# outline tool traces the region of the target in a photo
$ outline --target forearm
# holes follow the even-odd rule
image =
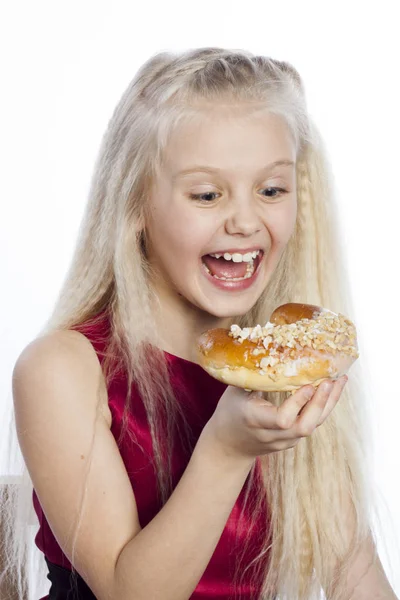
[[[195,448],[187,467],[178,484],[165,505],[150,523],[144,528],[127,544],[121,553],[116,566],[115,577],[115,591],[113,596],[119,600],[187,600],[191,595],[207,566],[213,553],[237,498],[251,469],[253,461],[224,456],[217,452],[206,437],[201,436]]]
[[[355,580],[354,576],[351,577],[351,582],[349,582],[348,589],[352,591],[349,595],[349,600],[398,600],[387,578],[380,561],[379,557],[374,564],[370,563],[366,568],[365,572],[361,575],[359,580]]]
[[[375,547],[372,538],[370,537],[358,554],[345,577],[346,581],[345,589],[347,590],[346,598],[349,600],[398,600],[387,578],[380,560],[379,556],[375,555]]]

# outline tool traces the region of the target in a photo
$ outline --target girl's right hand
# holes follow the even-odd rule
[[[337,403],[348,378],[346,374],[337,380],[327,379],[315,389],[312,385],[302,386],[278,407],[263,399],[262,392],[248,392],[238,387],[228,386],[219,401],[215,411],[203,430],[202,436],[206,437],[219,447],[225,455],[236,456],[240,458],[254,459],[258,456],[294,447],[302,437],[308,436],[325,421]]]

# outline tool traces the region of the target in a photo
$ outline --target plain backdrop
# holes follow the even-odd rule
[[[93,166],[103,132],[120,97],[141,64],[156,52],[210,46],[241,48],[293,63],[304,81],[309,110],[325,139],[335,176],[342,228],[351,282],[361,354],[374,407],[373,414],[375,481],[380,493],[383,509],[388,514],[385,524],[386,553],[381,540],[379,548],[383,564],[396,555],[400,531],[399,375],[400,365],[399,273],[400,249],[399,145],[400,125],[398,2],[313,2],[221,1],[146,3],[111,1],[15,1],[1,6],[0,31],[1,90],[0,103],[2,185],[0,231],[1,283],[1,352],[0,409],[2,415],[11,400],[11,372],[18,354],[37,334],[50,313],[70,261],[86,200]],[[400,596],[400,570],[397,562],[388,577],[396,592]],[[8,475],[2,465],[0,475]]]

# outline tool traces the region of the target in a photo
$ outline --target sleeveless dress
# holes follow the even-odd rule
[[[240,553],[242,571],[259,552],[268,526],[265,503],[263,510],[255,520],[250,520],[252,496],[243,511],[244,496],[248,483],[248,477],[237,499],[213,554],[190,599],[201,600],[240,598],[244,600],[255,600],[260,588],[251,587],[250,576],[257,577],[257,572],[249,568],[241,580],[240,586],[233,587],[235,557]],[[133,431],[146,454],[126,436],[118,443],[118,438],[122,424],[122,416],[126,392],[125,378],[117,375],[108,386],[108,402],[112,417],[111,431],[116,440],[135,495],[140,524],[143,529],[161,509],[156,497],[156,476],[148,456],[152,456],[151,439],[143,403],[134,385],[132,403],[134,418],[130,413],[128,428]],[[170,368],[172,385],[178,399],[185,407],[185,413],[197,441],[203,428],[212,415],[220,398],[227,386],[212,377],[197,364],[164,351]],[[78,589],[79,596],[75,596],[72,587],[71,564],[56,541],[34,489],[31,499],[39,521],[39,529],[35,537],[35,544],[43,554],[49,570],[47,577],[51,583],[49,594],[40,600],[95,600],[95,596],[82,578],[75,572],[73,580]],[[108,314],[104,312],[95,319],[95,325],[88,323],[72,328],[84,334],[93,345],[101,365],[109,327]],[[173,463],[173,487],[175,488],[189,461],[190,457],[179,442],[174,446]],[[250,532],[250,541],[243,556],[244,541]],[[255,482],[259,481],[258,461]]]

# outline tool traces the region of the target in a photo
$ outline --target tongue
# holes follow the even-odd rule
[[[246,274],[247,268],[247,263],[244,262],[236,263],[231,260],[225,260],[222,256],[218,259],[209,255],[205,255],[202,259],[212,274],[213,275],[217,275],[218,277],[233,278],[242,277]]]

